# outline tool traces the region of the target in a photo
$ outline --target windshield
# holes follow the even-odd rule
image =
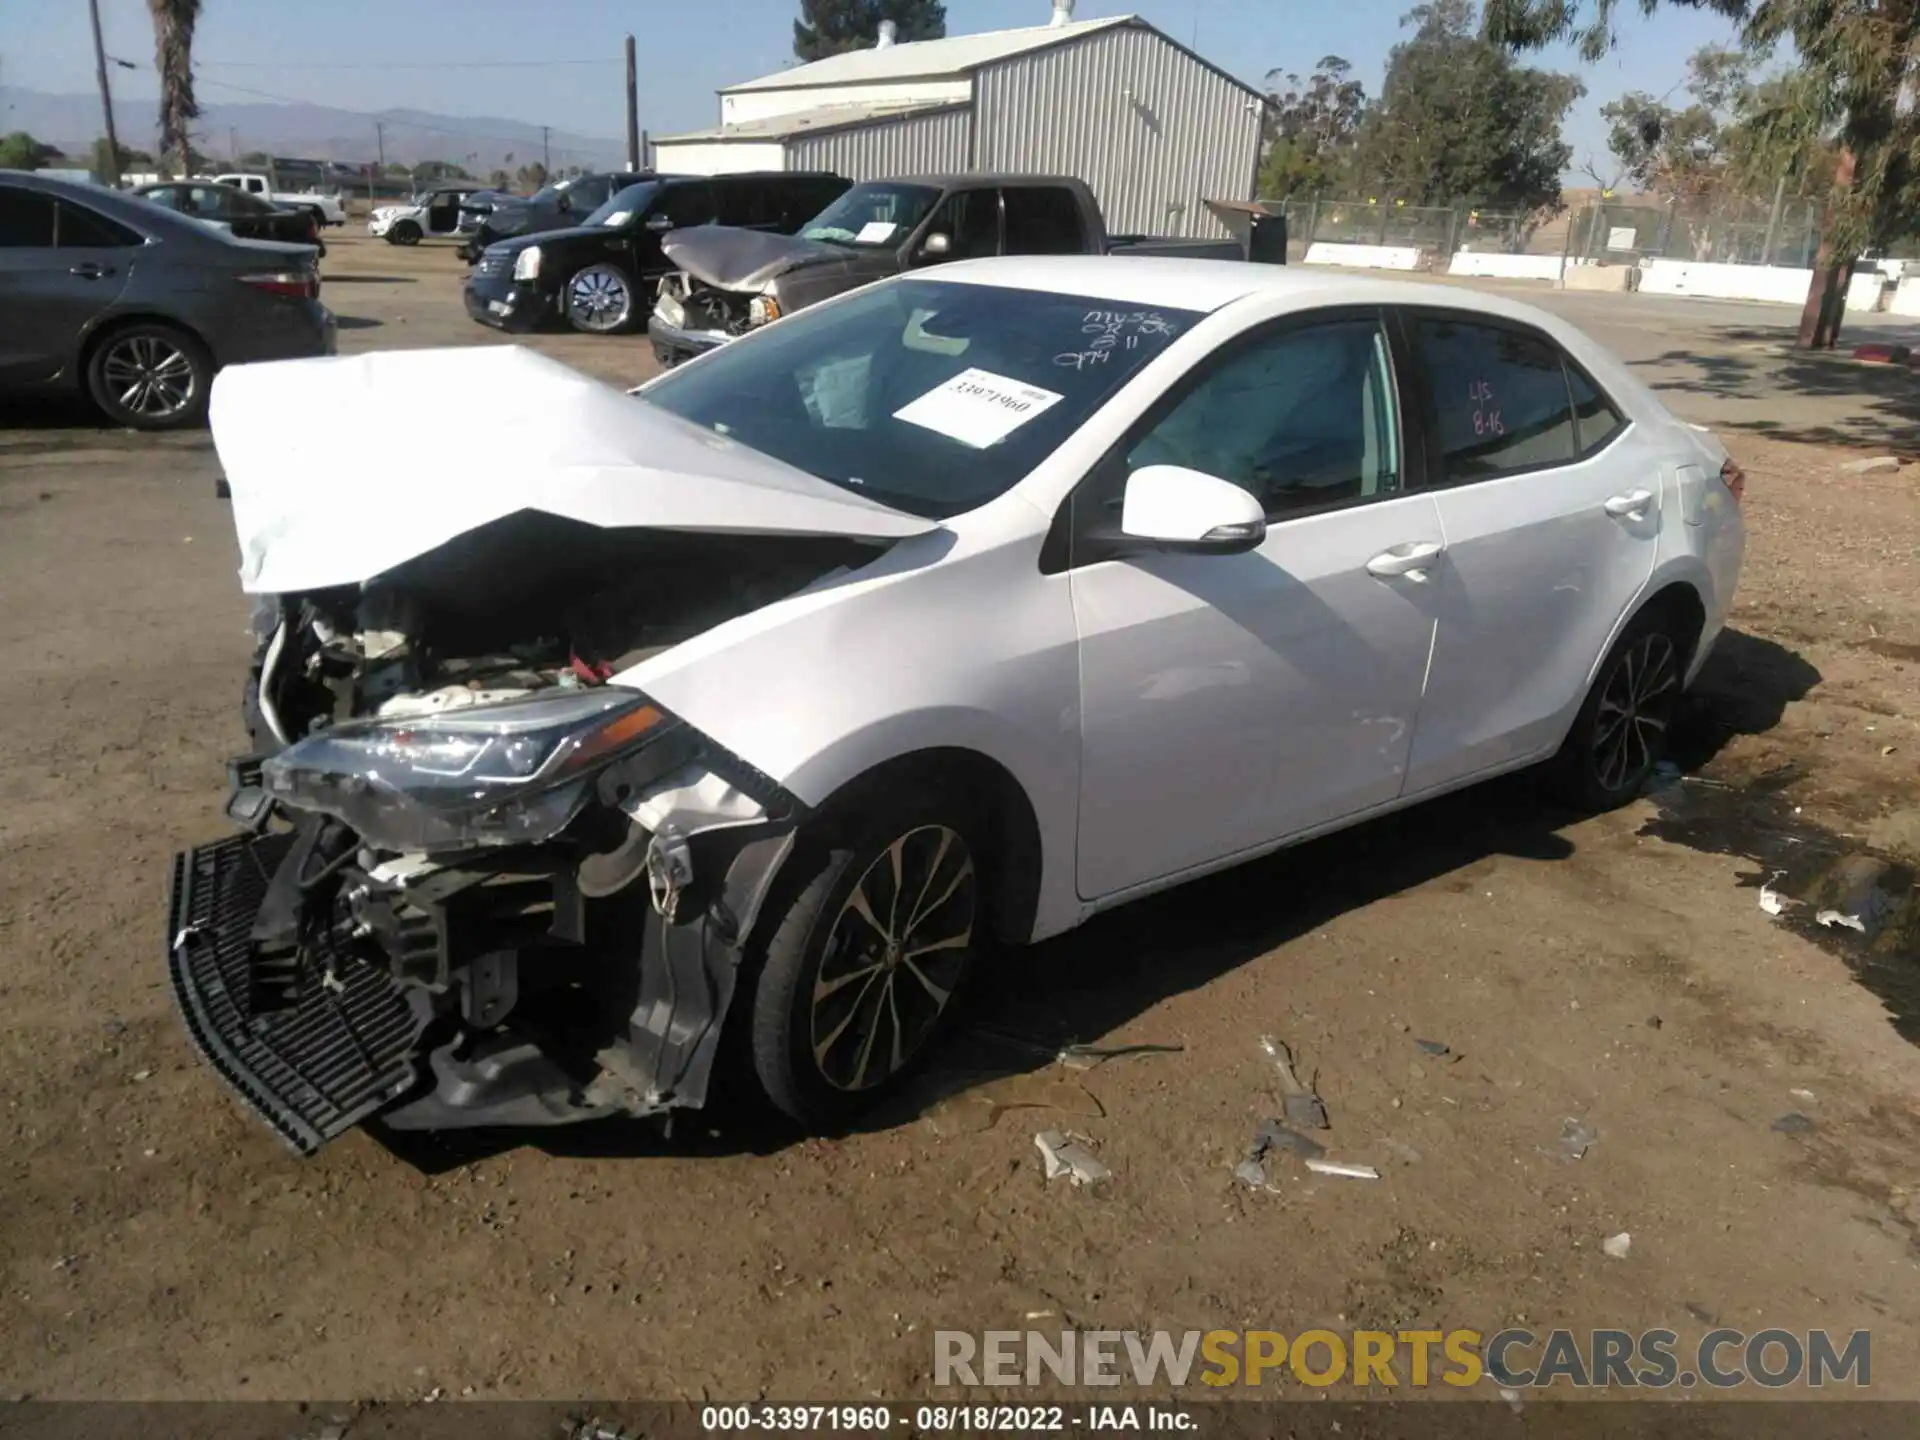
[[[644,214],[660,187],[656,180],[629,186],[617,192],[582,223],[588,226],[620,227],[639,215]]]
[[[870,183],[858,185],[843,194],[802,229],[801,238],[840,244],[875,246],[897,245],[924,218],[941,193],[932,187],[893,183]]]
[[[646,386],[639,398],[831,482],[922,517],[945,518],[976,507],[1009,489],[1087,420],[1120,386],[1201,317],[1195,312],[1171,308],[1142,309],[1086,297],[915,278],[879,284],[836,303],[799,313]]]
[[[558,199],[572,186],[572,180],[565,180],[552,183],[541,187],[530,197],[529,203],[537,205],[557,203]]]

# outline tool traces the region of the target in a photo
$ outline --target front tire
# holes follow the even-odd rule
[[[389,243],[402,246],[413,246],[418,244],[422,237],[422,231],[418,224],[412,221],[400,221],[392,225],[387,236]]]
[[[767,917],[770,933],[752,985],[750,1011],[753,1065],[762,1089],[775,1107],[814,1131],[832,1131],[896,1085],[924,1059],[945,1027],[986,935],[984,892],[976,845],[968,838],[980,829],[957,803],[932,797],[920,803],[880,805],[844,835],[795,854],[806,868],[782,910]]]
[[[88,360],[85,379],[90,397],[110,423],[139,430],[158,431],[190,428],[204,423],[214,368],[211,357],[198,340],[180,328],[158,323],[139,323],[110,332],[96,345]]]
[[[1597,813],[1619,808],[1639,794],[1665,754],[1681,699],[1690,644],[1667,613],[1657,610],[1635,616],[1610,649],[1550,771],[1550,783],[1562,799],[1582,810]]]
[[[634,281],[621,267],[610,263],[598,263],[582,268],[567,281],[564,291],[567,317],[575,330],[592,334],[620,334],[632,329],[638,306]]]

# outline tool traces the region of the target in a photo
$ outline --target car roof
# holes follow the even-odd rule
[[[1119,255],[1000,257],[953,262],[915,273],[916,278],[1079,295],[1123,304],[1164,306],[1208,313],[1254,295],[1297,297],[1301,306],[1366,305],[1419,305],[1461,309],[1522,321],[1559,333],[1565,326],[1549,313],[1498,295],[1428,281],[1384,279],[1334,270],[1216,259]]]

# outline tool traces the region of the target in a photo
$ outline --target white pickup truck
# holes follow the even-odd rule
[[[286,208],[313,210],[323,223],[331,227],[345,224],[345,211],[339,196],[316,191],[294,192],[274,192],[268,177],[259,173],[233,172],[210,177],[214,183],[233,187]]]

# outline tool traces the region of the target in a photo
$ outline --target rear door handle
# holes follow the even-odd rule
[[[1644,519],[1646,510],[1654,498],[1649,490],[1637,489],[1627,493],[1610,497],[1604,503],[1605,512],[1612,518]]]
[[[1403,542],[1372,557],[1366,564],[1367,571],[1378,578],[1404,577],[1416,582],[1425,582],[1427,571],[1435,559],[1444,553],[1444,546],[1435,542]]]
[[[84,262],[70,267],[69,273],[77,277],[92,280],[111,275],[113,271],[111,267],[104,267],[92,262]]]

